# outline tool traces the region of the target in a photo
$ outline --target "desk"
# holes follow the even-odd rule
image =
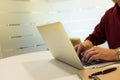
[[[65,64],[54,59],[52,55],[51,55],[49,51],[42,51],[40,52],[36,52],[20,55],[7,58],[3,59],[0,59],[0,80],[81,80],[79,76],[77,75],[78,71],[77,69]]]

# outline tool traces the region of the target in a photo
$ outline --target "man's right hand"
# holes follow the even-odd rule
[[[82,43],[75,45],[75,47],[74,47],[78,55],[84,50],[84,47]]]
[[[87,40],[82,43],[75,45],[74,47],[77,53],[80,58],[82,57],[82,53],[93,46],[92,42],[88,40]]]
[[[76,47],[74,47],[80,59],[82,59],[83,55],[82,57],[82,52],[86,51],[85,50],[85,48],[83,44],[81,43],[76,45],[74,46]]]

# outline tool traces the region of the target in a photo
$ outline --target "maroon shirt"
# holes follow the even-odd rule
[[[106,11],[105,15],[102,17],[100,22],[95,28],[92,34],[91,34],[85,39],[91,40],[94,45],[98,45],[104,43],[106,40],[108,43],[109,48],[114,49],[118,47],[120,47],[120,8],[116,3],[115,6]]]

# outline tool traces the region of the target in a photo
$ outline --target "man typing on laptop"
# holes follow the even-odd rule
[[[111,0],[115,3],[114,7],[110,8],[105,14],[102,18],[100,22],[95,28],[92,34],[89,35],[84,42],[79,44],[75,45],[75,49],[78,55],[81,56],[82,56],[82,60],[88,63],[89,63],[94,60],[98,60],[98,59],[106,61],[116,61],[120,60],[120,0]],[[100,47],[96,46],[99,45],[105,42],[106,40],[108,43],[109,49]]]

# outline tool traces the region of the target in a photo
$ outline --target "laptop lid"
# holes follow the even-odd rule
[[[63,26],[60,22],[55,22],[57,23],[53,23],[45,25],[39,26],[38,29],[49,49],[53,55],[56,59],[68,64],[74,67],[79,69],[83,69],[83,66],[73,46]]]

